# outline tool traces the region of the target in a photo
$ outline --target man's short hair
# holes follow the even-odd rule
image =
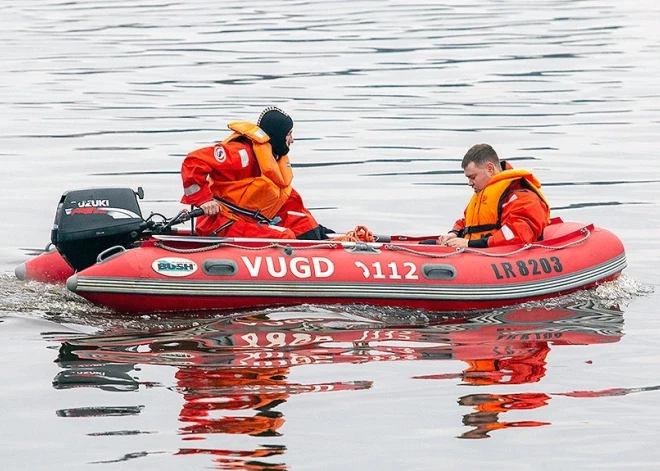
[[[464,156],[461,165],[464,170],[470,163],[474,163],[477,167],[483,167],[488,162],[492,162],[499,170],[500,166],[500,161],[498,156],[494,149],[489,144],[478,144],[471,147]]]

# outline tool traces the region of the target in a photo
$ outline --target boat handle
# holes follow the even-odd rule
[[[117,245],[109,248],[105,250],[98,254],[97,259],[97,263],[101,263],[105,261],[111,257],[127,251],[127,249],[121,245]]]

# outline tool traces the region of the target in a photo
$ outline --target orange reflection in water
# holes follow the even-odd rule
[[[597,321],[596,313],[617,315],[619,309],[613,308],[593,312],[583,318],[584,324],[561,310],[537,309],[512,311],[506,316],[511,322],[505,325],[489,326],[480,330],[482,334],[489,330],[495,330],[496,340],[485,344],[487,350],[481,349],[478,356],[474,349],[466,349],[459,358],[468,365],[461,373],[417,376],[413,379],[461,379],[461,386],[521,385],[540,382],[546,373],[546,359],[551,350],[551,345],[585,345],[618,341],[623,332],[603,316],[604,323]],[[490,431],[519,427],[534,427],[550,425],[550,422],[529,420],[523,421],[500,421],[500,414],[515,410],[531,410],[546,406],[552,397],[546,393],[523,392],[510,394],[473,394],[459,397],[458,405],[472,407],[474,411],[463,416],[463,425],[473,428],[457,437],[464,439],[478,439],[489,438]],[[576,393],[560,393],[574,397]]]
[[[489,438],[489,432],[496,430],[515,427],[536,427],[550,424],[549,422],[529,421],[500,422],[499,415],[512,410],[530,410],[545,406],[551,397],[543,393],[519,393],[517,394],[473,394],[460,397],[458,403],[462,406],[473,407],[474,411],[463,416],[463,424],[474,428],[461,434],[458,438],[471,439]]]
[[[179,417],[181,421],[189,424],[181,429],[181,434],[188,435],[187,439],[202,439],[205,434],[225,433],[230,434],[245,434],[253,436],[279,436],[278,430],[285,422],[282,413],[275,410],[277,406],[287,401],[289,397],[296,394],[367,389],[371,386],[372,382],[341,382],[305,385],[286,381],[289,368],[232,368],[228,369],[190,367],[179,369],[175,375],[179,390],[183,395],[185,401]],[[255,413],[247,415],[211,417],[214,412],[249,411]]]
[[[280,463],[273,463],[262,461],[266,458],[283,455],[287,449],[283,446],[273,445],[266,445],[250,451],[240,451],[221,449],[185,448],[179,450],[176,455],[209,455],[214,457],[214,461],[218,469],[227,470],[264,471],[268,470],[283,471],[289,469],[286,464]]]
[[[622,335],[623,315],[618,309],[584,305],[549,309],[541,308],[504,310],[466,317],[426,319],[421,323],[410,323],[410,317],[370,316],[368,311],[346,313],[339,309],[335,312],[276,311],[239,317],[201,320],[182,328],[100,335],[63,343],[60,354],[62,365],[73,358],[78,366],[63,370],[53,383],[59,388],[76,387],[82,384],[134,390],[146,384],[132,381],[122,365],[148,364],[176,366],[176,390],[185,400],[179,415],[181,437],[188,441],[199,441],[219,435],[246,435],[256,437],[280,437],[286,419],[279,406],[301,394],[340,391],[360,391],[373,386],[369,380],[303,384],[288,381],[291,369],[299,365],[381,362],[386,361],[461,361],[466,365],[462,372],[414,377],[429,380],[459,380],[459,386],[523,385],[540,382],[546,373],[546,359],[552,349],[559,346],[618,342]],[[463,416],[463,425],[471,428],[458,438],[487,438],[493,430],[550,425],[547,421],[503,421],[500,417],[507,412],[537,409],[546,406],[552,395],[541,393],[492,394],[484,393],[459,396],[459,407],[469,407],[473,410]],[[183,449],[178,454],[207,454],[213,456],[219,469],[286,469],[286,465],[269,463],[268,459],[283,454],[287,448],[282,445],[261,443],[252,450],[227,450],[197,446]],[[105,363],[115,369],[96,374],[94,369],[84,370],[84,361],[93,362],[96,369]],[[115,371],[117,377],[113,380],[108,371]]]

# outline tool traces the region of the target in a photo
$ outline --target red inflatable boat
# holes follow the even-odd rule
[[[621,241],[609,231],[586,224],[556,220],[546,228],[543,241],[525,246],[510,246],[482,249],[459,249],[417,244],[421,238],[402,236],[380,237],[377,242],[362,242],[203,238],[175,231],[173,226],[185,219],[186,213],[158,223],[143,219],[134,192],[123,189],[98,189],[64,193],[60,202],[52,237],[57,250],[45,253],[16,268],[16,275],[22,279],[65,283],[70,290],[94,303],[125,313],[216,310],[308,304],[365,304],[437,311],[483,310],[566,294],[617,278],[626,266],[625,252]]]

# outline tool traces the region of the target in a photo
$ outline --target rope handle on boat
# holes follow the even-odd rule
[[[384,245],[384,248],[395,251],[399,251],[427,257],[434,258],[445,258],[457,255],[463,253],[474,253],[491,257],[508,257],[533,248],[541,248],[551,250],[561,250],[576,245],[582,244],[591,236],[591,232],[588,227],[584,227],[575,232],[584,235],[581,239],[559,246],[554,246],[536,243],[526,244],[522,247],[511,252],[505,253],[490,253],[480,250],[472,248],[457,248],[456,251],[443,254],[429,253],[416,250],[405,247],[390,244]]]
[[[161,241],[157,241],[153,245],[165,250],[177,253],[198,253],[213,250],[222,247],[232,247],[252,251],[256,251],[274,248],[278,248],[286,250],[290,250],[292,248],[289,244],[273,243],[257,247],[253,247],[227,242],[222,242],[202,247],[187,249],[183,249],[169,246]],[[308,246],[295,247],[296,250],[305,250],[323,248],[336,248],[339,244],[325,242]]]
[[[168,251],[185,254],[186,253],[195,253],[204,252],[218,248],[223,244],[219,243],[215,244],[196,248],[188,249],[182,249],[168,246],[160,241],[154,243],[154,247],[158,247]]]
[[[588,227],[584,227],[575,232],[575,234],[583,234],[582,238],[559,246],[555,246],[536,243],[526,244],[522,247],[513,251],[506,253],[490,253],[480,250],[472,248],[457,248],[456,251],[441,254],[435,253],[430,253],[392,244],[384,244],[383,247],[389,250],[403,252],[431,258],[447,258],[463,253],[474,253],[491,257],[508,257],[533,248],[541,248],[551,250],[561,250],[576,245],[584,243],[590,236],[591,232]],[[202,247],[187,249],[182,249],[169,246],[161,241],[156,241],[154,246],[176,253],[196,253],[208,251],[223,247],[230,247],[253,251],[265,250],[272,248],[278,248],[288,250],[292,249],[289,244],[282,244],[277,242],[257,247],[253,247],[227,242],[222,242]],[[339,244],[330,242],[323,242],[309,246],[295,247],[296,250],[306,250],[322,248],[327,248],[332,249],[336,248]],[[106,252],[105,250],[99,257]]]
[[[307,246],[299,246],[293,247],[289,244],[273,243],[266,246],[258,247],[249,247],[243,246],[239,244],[229,243],[225,243],[221,245],[232,247],[244,249],[249,250],[260,250],[270,248],[278,248],[287,250],[295,248],[295,250],[305,250],[323,248],[328,248],[332,249],[337,247],[338,244],[326,242],[316,244]]]

